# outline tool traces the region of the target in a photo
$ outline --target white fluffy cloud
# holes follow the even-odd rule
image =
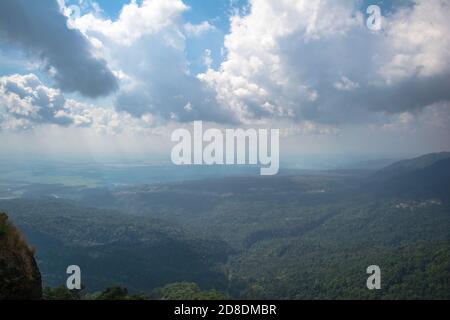
[[[413,76],[428,77],[437,75],[450,71],[450,19],[448,18],[450,13],[450,1],[446,0],[436,0],[426,1],[422,0],[416,2],[414,7],[408,7],[400,9],[397,13],[387,20],[386,35],[386,44],[389,54],[389,59],[380,69],[380,74],[387,82],[396,81]]]
[[[231,122],[235,120],[232,113],[228,111],[227,107],[216,102],[214,91],[208,88],[194,75],[189,72],[189,62],[186,57],[186,33],[198,35],[211,27],[209,24],[187,25],[183,23],[181,15],[188,7],[180,0],[167,1],[163,0],[145,0],[140,4],[134,1],[124,6],[118,18],[113,21],[91,13],[80,17],[71,22],[72,26],[78,28],[87,37],[101,49],[101,53],[117,71],[125,76],[126,80],[121,82],[121,88],[116,97],[116,108],[121,111],[125,111],[138,118],[146,114],[152,114],[155,118],[168,121],[174,120],[182,122],[200,119],[221,122]],[[191,107],[185,109],[186,104]]]
[[[450,31],[448,17],[450,13],[449,0],[418,0],[413,5],[398,9],[392,14],[384,18],[383,30],[375,34],[365,27],[365,19],[357,1],[252,0],[250,14],[232,17],[231,33],[225,38],[226,58],[218,70],[210,69],[198,77],[216,91],[218,100],[232,109],[244,123],[256,119],[290,118],[294,121],[312,121],[335,124],[350,122],[373,121],[376,112],[400,113],[412,110],[419,110],[436,102],[450,100]]]
[[[123,131],[134,132],[145,132],[155,124],[151,115],[147,114],[139,118],[132,117],[129,113],[119,112],[112,108],[96,106],[65,98],[60,90],[45,86],[35,74],[20,75],[16,74],[8,76],[0,77],[0,128],[6,131],[20,131],[32,129],[39,125],[53,124],[68,127],[80,127],[91,128],[98,133],[107,134],[116,134]]]
[[[176,0],[172,1],[162,0],[144,0],[140,5],[134,0],[122,8],[120,16],[117,20],[103,19],[93,13],[89,13],[71,21],[71,25],[86,34],[97,34],[125,45],[130,45],[145,35],[156,34],[162,31],[167,32],[167,37],[171,31],[178,33],[179,31],[176,26],[181,14],[188,8],[182,1]]]
[[[35,74],[21,75],[16,75],[0,77],[0,105],[6,117],[15,117],[14,123],[17,125],[29,126],[29,122],[38,123],[52,123],[66,125],[71,123],[71,119],[59,113],[64,109],[65,99],[59,90],[47,87],[46,88]]]
[[[234,16],[231,21],[231,33],[225,38],[225,47],[227,51],[227,57],[218,71],[210,70],[198,77],[217,91],[217,97],[222,103],[227,104],[237,113],[242,121],[258,117],[293,117],[297,106],[302,100],[313,101],[317,99],[317,92],[312,86],[307,84],[306,79],[292,79],[288,72],[292,71],[301,76],[300,68],[305,54],[297,51],[294,44],[289,48],[283,48],[283,41],[289,37],[295,37],[294,41],[314,45],[321,39],[329,39],[333,37],[343,37],[347,31],[361,23],[361,16],[353,7],[351,3],[338,4],[334,1],[327,2],[299,1],[251,1],[251,12],[244,17]],[[288,61],[288,57],[283,57],[283,50],[293,49],[296,56],[296,61]],[[286,65],[293,62],[293,65]]]
[[[184,29],[187,35],[190,36],[194,37],[198,37],[210,31],[215,29],[216,28],[207,21],[203,21],[203,22],[199,24],[195,24],[189,23],[184,24]]]

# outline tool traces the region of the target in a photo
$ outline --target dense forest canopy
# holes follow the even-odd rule
[[[65,283],[67,266],[75,262],[83,269],[83,293],[75,297],[104,299],[108,297],[170,299],[184,298],[307,299],[450,299],[450,179],[448,154],[436,154],[394,164],[380,171],[356,170],[314,171],[268,177],[238,177],[108,188],[77,188],[49,185],[45,188],[25,187],[23,197],[0,201],[0,209],[6,211],[37,251],[36,256],[44,280],[46,298],[70,296],[60,285]],[[382,290],[369,291],[366,286],[366,267],[378,264],[382,274]]]

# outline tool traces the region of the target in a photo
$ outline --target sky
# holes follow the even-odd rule
[[[192,121],[202,120],[208,128],[280,128],[282,161],[312,154],[343,155],[363,154],[373,158],[384,156],[410,156],[450,149],[450,0],[353,1],[269,0],[122,0],[118,1],[102,0],[1,0],[0,5],[0,148],[2,155],[37,153],[86,153],[108,152],[122,154],[139,152],[170,156],[170,132],[179,127],[192,128]],[[369,15],[366,10],[369,5],[378,5],[382,15],[380,29],[374,30],[367,26]]]

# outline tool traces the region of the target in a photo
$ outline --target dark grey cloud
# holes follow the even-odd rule
[[[52,75],[61,89],[67,91],[77,91],[86,96],[95,97],[108,94],[117,89],[118,85],[116,78],[108,67],[105,61],[94,56],[91,52],[90,42],[77,30],[69,29],[67,25],[67,18],[60,12],[57,0],[41,0],[37,1],[21,0],[1,0],[0,5],[0,39],[17,45],[28,53],[36,56],[43,61],[47,69],[52,70]]]
[[[282,52],[281,56],[288,76],[291,81],[304,84],[318,93],[316,100],[310,101],[300,94],[296,98],[295,93],[289,92],[289,98],[298,102],[295,117],[299,120],[306,119],[330,124],[370,122],[377,118],[376,112],[384,112],[388,114],[393,114],[405,112],[418,112],[430,105],[441,102],[450,100],[450,73],[447,69],[437,74],[426,76],[420,75],[420,67],[415,74],[390,82],[380,81],[379,76],[380,65],[373,61],[374,54],[380,57],[385,53],[379,51],[379,42],[382,36],[370,35],[366,30],[358,30],[349,35],[335,39],[329,39],[325,41],[305,42],[299,36],[288,37],[280,41]],[[343,77],[353,83],[354,87],[347,90],[336,88],[336,82],[342,82]],[[283,92],[276,92],[271,95],[282,96]]]
[[[135,87],[131,91],[123,90],[118,94],[115,104],[117,110],[127,112],[135,117],[140,117],[145,114],[149,113],[166,120],[175,120],[181,122],[188,122],[197,120],[212,121],[223,123],[235,123],[236,121],[231,113],[218,105],[213,92],[207,89],[194,77],[185,76],[184,79],[178,78],[176,85],[164,83],[143,84]]]
[[[119,57],[124,57],[121,66],[126,73],[132,75],[136,82],[129,88],[122,88],[118,94],[115,103],[116,110],[125,111],[136,117],[140,117],[148,113],[156,116],[164,120],[174,120],[182,122],[188,122],[196,120],[213,121],[223,123],[235,123],[236,121],[232,112],[217,103],[215,91],[209,88],[194,75],[189,72],[186,58],[183,51],[170,45],[159,34],[146,36],[129,46],[115,48]]]

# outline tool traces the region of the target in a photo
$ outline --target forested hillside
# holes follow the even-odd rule
[[[85,292],[100,291],[115,285],[127,287],[131,294],[142,293],[155,297],[176,297],[188,292],[198,292],[192,285],[170,285],[174,283],[194,283],[214,297],[217,291],[231,298],[272,299],[450,299],[450,211],[449,160],[441,154],[400,162],[380,171],[354,170],[308,172],[270,177],[238,177],[104,189],[81,189],[71,194],[72,200],[53,198],[54,193],[0,201],[0,209],[7,211],[36,248],[45,285],[56,286],[65,282],[65,269],[70,263],[82,266]],[[369,291],[366,287],[366,268],[370,265],[379,265],[382,273],[382,290]],[[408,167],[398,174],[391,168]],[[159,288],[171,289],[163,295]]]
[[[33,200],[18,199],[0,202],[0,207],[7,211],[37,250],[38,261],[46,285],[55,286],[65,283],[67,277],[66,270],[67,266],[77,263],[83,270],[83,283],[87,290],[101,290],[112,285],[123,285],[135,292],[144,291],[178,281],[192,281],[208,287],[222,288],[225,281],[218,264],[226,260],[230,247],[223,242],[203,240],[186,234],[181,228],[150,218],[129,216],[115,211],[81,207],[71,202],[60,200]]]

